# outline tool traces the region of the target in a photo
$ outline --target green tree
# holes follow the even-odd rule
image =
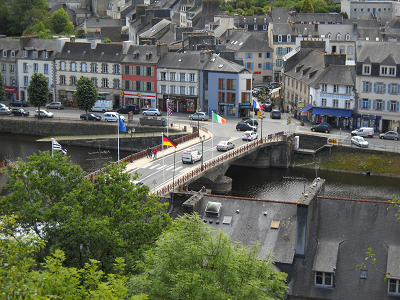
[[[41,21],[33,26],[29,26],[23,33],[23,35],[31,34],[32,35],[37,35],[39,38],[44,39],[51,39],[53,35],[50,29],[47,29]]]
[[[112,43],[111,39],[107,38],[106,37],[103,41],[103,43],[107,43],[111,44]]]
[[[28,88],[27,87],[28,100],[31,105],[35,107],[38,107],[38,119],[40,115],[40,107],[41,107],[45,106],[48,101],[49,97],[49,91],[48,82],[46,78],[43,74],[39,73],[34,73],[31,78]]]
[[[96,102],[98,98],[98,92],[90,78],[85,76],[81,76],[77,82],[77,89],[75,95],[75,104],[81,109],[86,111],[86,121],[88,121],[88,110],[89,110],[93,107]]]
[[[74,30],[75,37],[78,38],[84,38],[85,36],[85,34],[83,33],[85,33],[83,28],[78,28],[75,32]]]
[[[66,11],[62,8],[61,8],[55,12],[54,13],[51,17],[51,22],[53,30],[56,34],[65,33],[65,34],[69,34],[72,32],[73,28],[68,15]]]
[[[0,215],[8,215],[14,212],[19,215],[19,225],[24,232],[34,231],[41,239],[48,241],[38,258],[41,261],[55,249],[63,250],[66,258],[65,265],[72,267],[82,268],[93,259],[99,262],[101,270],[108,273],[112,271],[114,261],[118,257],[122,257],[126,260],[128,272],[133,272],[137,260],[142,259],[143,251],[148,249],[158,237],[163,229],[171,223],[171,219],[165,211],[167,204],[162,204],[154,197],[147,197],[145,201],[141,200],[149,194],[149,188],[145,186],[134,186],[130,180],[130,174],[123,172],[126,164],[113,165],[105,168],[105,173],[97,177],[95,183],[83,178],[84,173],[79,166],[72,166],[62,154],[57,151],[52,158],[48,152],[41,152],[28,157],[28,163],[18,162],[9,179],[9,183],[4,186],[11,194],[0,198]]]
[[[300,12],[301,13],[313,13],[314,11],[313,4],[312,6],[311,0],[303,0],[302,6]]]
[[[270,255],[264,259],[257,254],[259,248],[257,243],[251,246],[244,246],[240,244],[233,244],[228,236],[221,231],[216,234],[208,225],[204,223],[198,215],[185,215],[174,221],[172,227],[164,232],[156,242],[156,246],[146,252],[143,270],[143,274],[133,277],[130,283],[131,294],[143,293],[149,295],[149,299],[281,299],[286,293],[286,274],[279,272],[274,268]]]
[[[5,99],[6,95],[5,93],[5,89],[3,77],[1,71],[0,74],[0,101],[6,100]]]
[[[343,19],[348,19],[349,18],[347,12],[344,12],[343,15]]]

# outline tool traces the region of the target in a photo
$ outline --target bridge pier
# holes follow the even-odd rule
[[[226,194],[232,191],[232,179],[229,177],[222,175],[219,175],[215,180],[212,189],[213,194]]]

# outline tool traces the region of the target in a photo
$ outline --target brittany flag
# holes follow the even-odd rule
[[[212,112],[212,122],[220,123],[225,124],[226,120],[226,119],[223,118],[214,112]]]
[[[171,146],[175,148],[176,149],[177,147],[172,141],[168,139],[168,137],[163,136],[163,145],[166,146]]]

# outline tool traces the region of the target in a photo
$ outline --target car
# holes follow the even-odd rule
[[[278,82],[271,82],[268,87],[269,89],[273,89],[278,88],[280,87],[280,83]]]
[[[208,120],[208,115],[204,112],[197,112],[189,116],[189,119],[192,120],[199,120],[204,121]]]
[[[200,151],[196,149],[188,148],[182,154],[182,162],[185,163],[190,163],[194,164],[194,162],[199,161],[202,159],[202,153],[200,153]]]
[[[143,115],[155,116],[159,116],[161,115],[161,111],[159,109],[155,108],[151,108],[149,109],[148,109],[144,111],[143,110]]]
[[[140,110],[138,106],[136,105],[123,105],[123,106],[117,109],[117,112],[121,114],[122,113],[128,114],[129,112],[133,112],[135,114],[139,114]]]
[[[131,183],[136,186],[140,186],[139,187],[144,185],[144,183],[138,180],[131,180]]]
[[[0,114],[3,115],[9,115],[11,113],[11,109],[7,107],[1,107],[0,110]]]
[[[272,110],[272,105],[268,103],[263,105],[263,110],[267,112],[271,112]]]
[[[28,105],[29,104],[25,101],[17,100],[18,101],[14,101],[9,104],[10,107],[27,107]]]
[[[358,136],[353,136],[351,139],[351,143],[357,146],[362,147],[368,147],[369,143],[362,137]]]
[[[28,117],[30,113],[30,112],[22,108],[14,108],[13,110],[12,108],[11,114],[14,116],[23,116]]]
[[[118,120],[118,118],[119,116],[124,123],[126,121],[126,119],[124,116],[117,114],[119,113],[113,112],[108,112],[104,113],[104,121],[109,122],[117,122]]]
[[[49,112],[45,110],[40,110],[40,114],[39,116],[39,111],[37,110],[35,110],[35,112],[34,116],[37,117],[44,118],[42,117],[49,118],[53,118],[54,116],[55,115],[51,112]]]
[[[0,103],[0,108],[5,107],[9,107],[5,105],[6,104]]]
[[[256,120],[251,119],[247,119],[242,122],[244,122],[253,126],[258,127],[258,121]]]
[[[242,140],[247,140],[247,141],[251,140],[250,141],[254,140],[258,138],[258,134],[256,132],[252,131],[245,131],[243,135],[242,136]]]
[[[316,124],[311,127],[311,131],[316,132],[321,132],[330,133],[330,129],[331,130],[329,126],[328,125],[320,124]]]
[[[87,116],[88,120],[91,121],[101,121],[102,117],[93,113],[88,113]],[[86,121],[86,114],[82,114],[81,116],[80,114],[80,119]]]
[[[54,102],[46,104],[46,108],[49,109],[56,109],[61,110],[59,109],[64,109],[64,105],[60,102]]]
[[[216,147],[217,149],[217,151],[227,151],[234,148],[235,147],[234,143],[233,143],[229,141],[222,141],[218,143]]]
[[[395,141],[399,140],[399,134],[395,131],[389,131],[385,133],[381,133],[379,136],[380,139],[388,139],[397,140]]]
[[[257,127],[256,127],[244,122],[238,122],[236,126],[236,130],[241,131],[246,131],[250,130],[253,131],[257,131]]]
[[[279,110],[275,109],[271,111],[270,116],[272,119],[281,119],[281,112]]]
[[[323,122],[318,124],[323,125],[325,125],[329,127],[331,131],[332,127],[331,124]]]

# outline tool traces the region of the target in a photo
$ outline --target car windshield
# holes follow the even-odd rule
[[[357,140],[360,142],[365,142],[365,139],[361,137]]]
[[[219,145],[226,145],[228,143],[223,141],[219,143],[221,144]]]

